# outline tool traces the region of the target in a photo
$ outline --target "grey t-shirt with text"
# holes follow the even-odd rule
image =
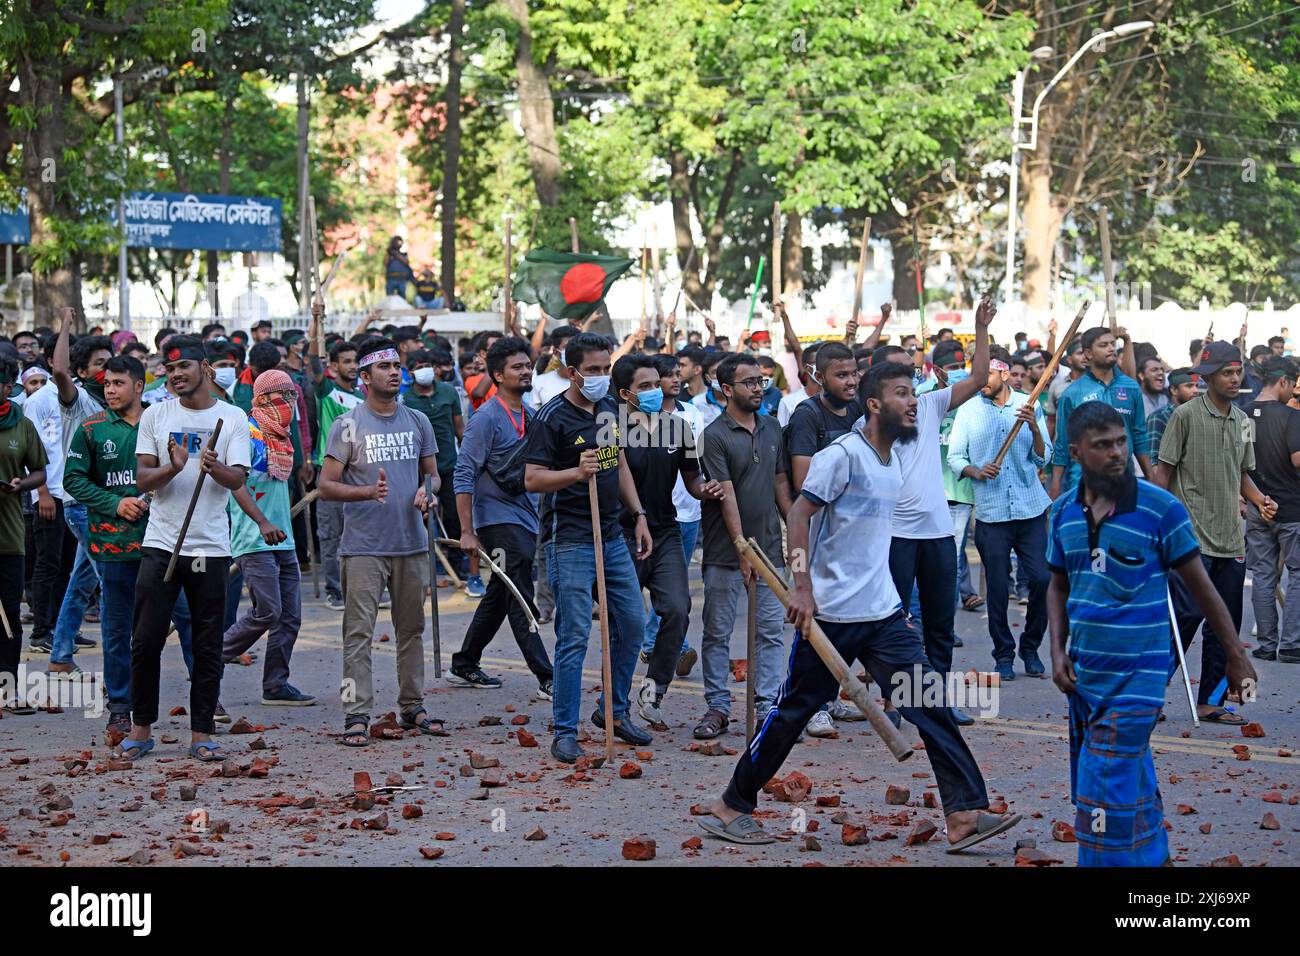
[[[336,418],[329,432],[325,455],[343,463],[342,483],[361,487],[377,483],[380,469],[384,470],[388,486],[387,501],[346,502],[344,506],[344,525],[339,552],[341,556],[358,555],[402,556],[427,552],[428,542],[424,518],[412,502],[422,482],[420,458],[435,456],[438,447],[428,417],[399,403],[391,416],[377,415],[365,403]]]

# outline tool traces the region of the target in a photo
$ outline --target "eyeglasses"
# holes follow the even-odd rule
[[[748,389],[758,389],[762,387],[764,380],[761,378],[749,378],[736,381],[732,385],[740,385]]]

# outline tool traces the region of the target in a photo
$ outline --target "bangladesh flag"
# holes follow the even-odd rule
[[[559,319],[584,319],[592,313],[614,282],[634,264],[634,259],[624,257],[560,252],[545,248],[528,251],[513,280],[513,297],[515,301],[539,304],[548,316]]]

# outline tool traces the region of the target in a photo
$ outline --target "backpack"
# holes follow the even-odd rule
[[[791,417],[782,430],[782,447],[788,474],[793,474],[792,465],[792,456],[790,450],[790,442],[791,426],[795,420],[793,411]],[[825,449],[829,443],[829,438],[824,419],[819,410],[816,416],[816,442],[818,451]],[[802,401],[796,408],[795,413],[803,405]],[[815,400],[815,396],[805,400]]]

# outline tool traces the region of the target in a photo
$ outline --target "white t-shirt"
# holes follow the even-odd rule
[[[889,548],[871,545],[890,538],[895,508],[902,493],[903,481],[896,442],[887,461],[883,461],[864,436],[865,417],[851,431],[839,437],[813,456],[800,494],[823,506],[811,521],[809,567],[817,618],[838,623],[867,622],[883,620],[902,607],[889,568]]]
[[[709,402],[707,397],[708,393],[705,391],[692,398],[690,403],[699,413],[703,428],[706,428],[721,415],[722,408]]]
[[[678,474],[672,496],[672,500],[677,512],[676,518],[678,522],[687,523],[701,520],[701,502],[688,492],[680,474]],[[698,410],[692,404],[683,404],[679,399],[672,413],[684,419],[690,425],[698,454],[702,457],[701,437],[704,426]]]
[[[788,424],[791,416],[796,407],[807,398],[808,394],[805,387],[801,386],[782,398],[779,404],[777,416],[779,425],[783,428]]]
[[[168,439],[173,436],[188,450],[189,458],[183,471],[154,493],[143,543],[144,548],[156,548],[170,553],[174,547],[199,474],[199,459],[219,419],[222,427],[216,450],[220,461],[227,466],[248,468],[251,463],[248,418],[237,406],[218,401],[204,411],[187,409],[179,400],[152,404],[144,410],[139,425],[136,454],[154,455],[160,464],[169,462]],[[226,510],[229,491],[210,476],[205,480],[180,552],[182,556],[230,556],[229,523]]]
[[[951,388],[927,392],[918,396],[917,422],[918,436],[913,442],[906,444],[895,442],[892,454],[899,462],[906,491],[898,503],[893,522],[892,536],[909,539],[927,539],[951,537],[953,533],[943,476],[943,464],[940,445],[941,424],[949,409]]]
[[[567,389],[570,381],[560,375],[560,369],[536,376],[533,380],[532,390],[525,394],[524,399],[532,410],[538,410],[550,400]]]
[[[47,384],[31,396],[23,407],[25,417],[32,421],[41,436],[49,461],[46,471],[47,486],[53,496],[63,499],[65,503],[75,501],[63,491],[61,483],[65,460],[77,427],[88,418],[104,408],[79,385],[75,386],[76,396],[72,404],[65,407],[60,400],[57,386],[52,377]]]

